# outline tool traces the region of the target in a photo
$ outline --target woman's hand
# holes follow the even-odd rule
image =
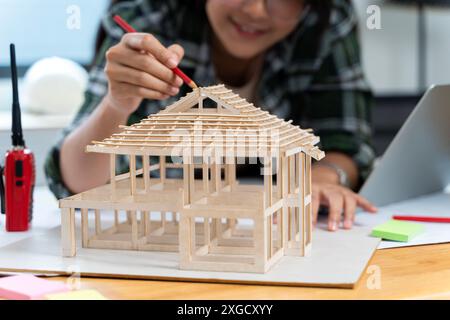
[[[312,204],[313,224],[315,225],[317,221],[320,205],[328,207],[328,230],[335,231],[341,226],[341,221],[343,220],[342,228],[351,229],[355,219],[356,208],[360,207],[366,211],[374,213],[378,210],[376,207],[363,197],[357,194],[350,189],[339,185],[339,177],[336,171],[326,166],[321,166],[319,161],[318,165],[312,167]],[[357,170],[356,166],[348,156],[334,152],[327,153],[327,159],[337,164],[342,168],[345,168],[350,177],[351,184],[355,186],[357,178]]]
[[[151,34],[139,33],[128,33],[123,36],[121,42],[109,49],[106,53],[106,61],[105,70],[108,80],[108,93],[106,97],[108,104],[117,111],[128,115],[135,111],[143,99],[147,99],[162,100],[179,93],[179,88],[183,83],[182,79],[175,75],[171,69],[177,66],[184,54],[183,48],[176,44],[166,48]]]
[[[328,230],[333,231],[337,231],[343,218],[343,227],[346,229],[350,229],[354,223],[356,208],[360,207],[366,211],[374,213],[377,211],[376,207],[363,197],[355,193],[349,189],[334,183],[319,182],[315,183],[313,182],[312,188],[313,224],[316,224],[320,205],[327,206],[329,211],[328,218]]]

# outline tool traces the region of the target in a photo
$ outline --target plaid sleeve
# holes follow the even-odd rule
[[[308,89],[307,87],[308,101],[307,112],[310,124],[321,138],[321,146],[324,151],[337,151],[347,154],[352,157],[359,169],[359,183],[363,182],[371,170],[375,156],[372,145],[371,116],[371,110],[373,103],[373,96],[365,80],[361,64],[356,19],[353,12],[346,8],[345,12],[334,11],[330,19],[334,22],[330,31],[324,36],[328,37],[328,44],[323,56],[322,63],[318,71],[314,76]]]

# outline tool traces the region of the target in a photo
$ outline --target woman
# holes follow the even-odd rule
[[[219,82],[224,83],[255,104],[283,118],[290,119],[302,127],[312,127],[321,138],[321,147],[327,154],[326,158],[313,166],[313,219],[316,223],[320,205],[328,207],[328,229],[335,232],[339,227],[352,228],[357,206],[374,213],[376,208],[366,200],[352,191],[358,187],[370,169],[374,155],[370,142],[371,134],[369,119],[372,96],[365,82],[361,69],[355,17],[350,1],[342,0],[324,1],[308,0],[208,0],[204,1],[142,0],[116,4],[102,23],[107,34],[90,73],[90,80],[85,102],[71,126],[64,131],[63,137],[51,151],[46,163],[46,170],[50,187],[58,198],[106,183],[109,177],[109,158],[104,154],[85,153],[83,148],[93,140],[100,140],[118,131],[118,125],[134,123],[151,113],[157,112],[190,90],[169,70],[177,65],[201,85],[211,85]],[[124,35],[111,19],[114,14],[118,14],[142,32]],[[120,167],[126,169],[127,165],[123,158]]]

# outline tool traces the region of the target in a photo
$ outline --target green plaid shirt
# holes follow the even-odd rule
[[[372,105],[372,94],[365,80],[361,65],[359,44],[357,34],[357,20],[350,0],[331,0],[330,24],[321,37],[318,13],[311,9],[304,15],[295,31],[268,51],[266,55],[262,74],[258,86],[258,95],[259,107],[287,120],[292,119],[294,123],[304,128],[312,128],[321,139],[321,148],[325,151],[338,151],[350,155],[359,167],[360,181],[364,180],[371,168],[374,158],[374,154],[371,142],[370,110]],[[90,79],[85,95],[85,101],[71,125],[63,131],[62,135],[50,152],[46,160],[45,169],[49,187],[58,199],[72,194],[62,180],[59,163],[59,153],[64,138],[90,116],[107,92],[107,79],[104,72],[106,50],[120,41],[123,32],[112,20],[113,14],[119,14],[138,30],[154,34],[166,47],[175,42],[185,47],[185,56],[179,65],[195,82],[205,86],[215,84],[216,75],[211,62],[209,40],[210,27],[203,6],[193,1],[161,0],[138,0],[116,4],[102,21],[107,36],[90,72]],[[148,115],[157,112],[186,94],[189,89],[184,85],[178,96],[165,101],[144,100],[138,109],[129,117],[128,124],[136,123]],[[118,172],[125,172],[129,169],[126,157],[120,157],[118,164]]]

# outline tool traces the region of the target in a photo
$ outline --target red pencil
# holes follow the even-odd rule
[[[450,217],[435,217],[415,216],[410,216],[394,215],[392,218],[395,220],[415,221],[420,222],[425,222],[444,223],[450,223]]]
[[[193,89],[198,88],[198,87],[192,79],[191,79],[183,72],[177,67],[176,67],[171,70],[175,73],[175,74],[179,76],[185,83]],[[132,26],[128,24],[125,20],[118,15],[114,15],[113,20],[125,31],[131,33],[136,31]]]

